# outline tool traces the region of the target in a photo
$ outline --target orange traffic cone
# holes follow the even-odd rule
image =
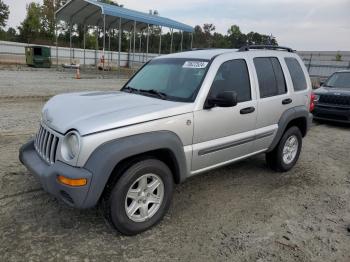
[[[78,66],[76,73],[76,79],[81,79],[80,73],[80,69]]]

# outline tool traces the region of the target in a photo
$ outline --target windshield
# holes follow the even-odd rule
[[[329,87],[342,88],[349,88],[350,90],[350,72],[339,72],[341,73],[336,73],[334,74],[326,81],[325,86]]]
[[[174,101],[189,102],[193,102],[195,99],[203,79],[206,73],[207,67],[209,67],[209,60],[193,59],[165,59],[156,59],[151,61],[146,65],[125,85],[121,91],[137,93],[143,95],[147,95],[163,99]]]

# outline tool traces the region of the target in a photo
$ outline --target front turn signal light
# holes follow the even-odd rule
[[[72,179],[62,176],[58,176],[57,178],[60,183],[66,185],[74,187],[85,186],[87,183],[87,179],[83,178],[77,179]]]

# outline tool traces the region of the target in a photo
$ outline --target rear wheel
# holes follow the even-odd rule
[[[114,187],[106,198],[105,213],[108,220],[118,231],[126,235],[134,235],[144,231],[159,223],[169,208],[172,196],[174,184],[172,174],[167,165],[160,161],[155,159],[146,159],[138,162],[134,164],[124,172]]]
[[[286,131],[282,137],[280,141],[276,147],[273,151],[266,154],[266,159],[268,166],[274,170],[281,172],[285,172],[290,170],[294,166],[298,160],[302,146],[302,135],[300,129],[297,127],[293,126]]]

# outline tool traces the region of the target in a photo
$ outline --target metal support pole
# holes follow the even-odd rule
[[[138,22],[134,21],[133,37],[133,57],[132,68],[135,61],[135,57],[136,43],[136,29],[137,23]]]
[[[170,49],[170,53],[172,53],[173,45],[173,30],[171,27],[171,42]]]
[[[141,30],[140,32],[139,47],[138,60],[139,64],[141,62],[141,58],[142,46],[142,41],[143,33]]]
[[[131,67],[131,61],[132,45],[132,33],[133,32],[129,31],[129,44],[128,59],[128,65],[130,69]]]
[[[182,53],[183,50],[183,31],[181,31],[181,42],[180,49]]]
[[[56,49],[56,68],[58,71],[58,39],[57,24],[57,20],[55,10],[56,12],[56,0],[53,0],[53,8],[54,24],[54,34]]]
[[[121,50],[122,34],[122,20],[120,17],[119,21],[118,40],[118,70],[119,78],[121,78]]]
[[[98,62],[98,57],[97,52],[99,48],[98,44],[99,38],[99,30],[97,25],[96,28],[96,38],[95,53],[95,65],[97,68]]]
[[[83,28],[84,32],[84,38],[83,36],[84,40],[83,46],[84,48],[84,68],[86,65],[86,25],[84,25],[84,30]]]
[[[72,24],[70,21],[70,64],[72,64]]]
[[[57,21],[55,18],[55,30],[56,46],[56,67],[58,71],[58,34],[57,25]]]
[[[142,50],[142,41],[143,33],[141,30],[140,34],[139,47],[139,56],[141,54]]]
[[[159,55],[161,55],[162,40],[162,27],[160,27],[160,31],[159,42]]]
[[[110,29],[108,30],[109,34],[108,32],[109,46],[108,44],[109,57],[108,64],[110,65],[112,61],[112,57],[111,46],[111,31]]]
[[[103,62],[102,60],[103,64],[103,72],[104,74],[105,66],[105,53],[106,41],[105,37],[106,31],[106,17],[107,16],[103,15]]]
[[[140,37],[139,50],[138,59],[137,59],[140,64],[141,61],[141,57],[142,43],[142,31],[140,31]]]
[[[146,51],[146,63],[148,60],[149,46],[149,42],[150,28],[149,24],[147,24],[147,36]]]
[[[191,33],[191,42],[190,47],[192,51],[193,48],[193,33]]]
[[[56,31],[56,65],[57,71],[59,66],[58,63],[58,34]]]

